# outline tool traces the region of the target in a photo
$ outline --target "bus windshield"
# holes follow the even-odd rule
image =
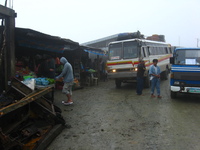
[[[175,64],[188,65],[200,65],[200,50],[178,50],[177,52],[176,50],[175,59]]]
[[[138,57],[138,53],[137,42],[135,41],[128,41],[130,42],[118,43],[114,43],[109,45],[109,60],[114,60],[127,59],[136,58]]]
[[[110,44],[109,47],[109,59],[112,60],[118,60],[122,58],[122,43],[116,43],[114,44]]]
[[[133,41],[129,42],[125,42],[123,46],[124,46],[124,52],[123,50],[124,56],[123,54],[124,57],[122,58],[126,59],[137,58],[138,56],[138,52],[137,45],[136,41]]]

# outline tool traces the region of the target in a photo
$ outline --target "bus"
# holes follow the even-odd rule
[[[173,55],[172,54],[171,45],[164,42],[154,41],[142,39],[136,39],[131,39],[119,41],[116,41],[109,43],[108,48],[108,59],[106,64],[108,76],[108,78],[113,79],[115,80],[116,88],[120,88],[122,83],[132,83],[136,82],[137,74],[137,67],[140,59],[141,59],[145,60],[146,70],[144,74],[145,79],[144,86],[146,88],[150,87],[149,71],[149,67],[153,64],[153,59],[158,59],[158,66],[160,67],[161,71],[161,78],[167,80],[170,68],[169,58]]]
[[[177,97],[177,93],[199,94],[200,94],[200,48],[177,48],[174,50],[173,57],[170,58],[171,68],[170,79],[170,83],[171,97],[172,99]]]

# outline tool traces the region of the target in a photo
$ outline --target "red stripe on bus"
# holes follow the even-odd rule
[[[132,64],[133,66],[139,63],[138,61],[132,62],[133,61],[129,61],[125,62],[111,62],[107,63],[107,66],[118,65],[128,64]],[[167,55],[169,56],[159,59],[158,58],[158,62],[164,61],[165,60],[171,57],[171,54]],[[150,63],[145,65],[148,66],[149,66],[153,64],[153,62]]]
[[[117,62],[107,63],[107,66],[118,65],[128,64],[132,64],[132,61],[127,61],[129,62]]]

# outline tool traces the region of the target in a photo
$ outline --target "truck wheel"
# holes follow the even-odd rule
[[[148,73],[147,75],[144,79],[144,86],[145,88],[149,88],[150,86],[150,78]]]
[[[171,98],[174,99],[177,97],[177,93],[172,91],[171,92]]]
[[[116,79],[115,82],[117,88],[120,88],[121,86],[121,81],[118,79]]]

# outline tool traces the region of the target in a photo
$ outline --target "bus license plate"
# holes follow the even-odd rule
[[[200,93],[200,88],[189,88],[189,93]]]

